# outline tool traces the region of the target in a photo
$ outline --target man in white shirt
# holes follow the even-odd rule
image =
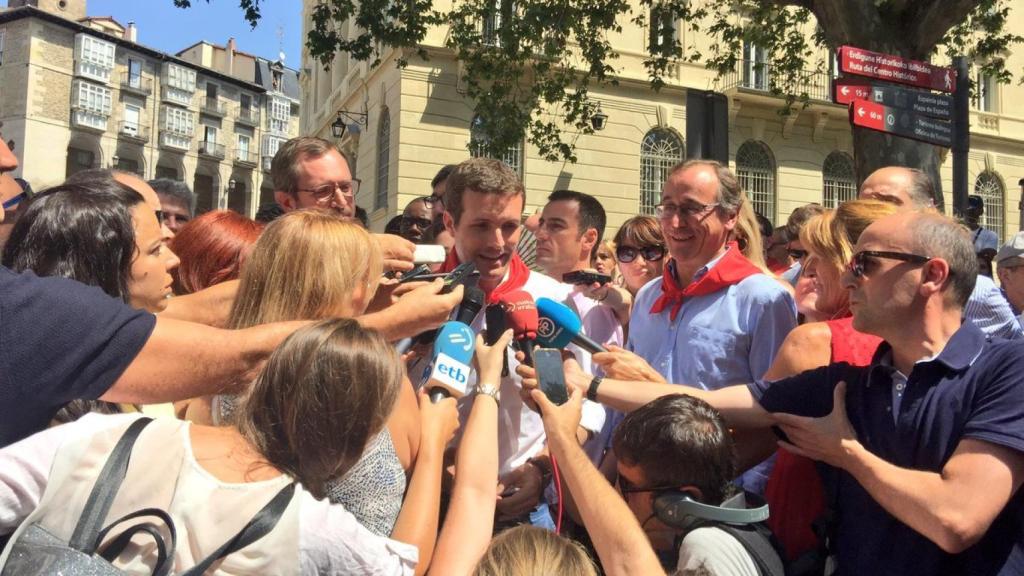
[[[460,164],[450,173],[446,184],[444,225],[454,238],[455,246],[441,270],[449,271],[462,262],[473,262],[480,272],[479,287],[487,294],[487,304],[497,303],[504,294],[520,290],[525,291],[534,299],[545,297],[558,301],[566,301],[572,288],[527,268],[515,251],[521,229],[520,224],[526,193],[519,178],[507,165],[494,159],[474,158]],[[554,527],[541,496],[550,476],[550,465],[542,421],[539,415],[524,404],[520,395],[521,381],[514,371],[518,363],[509,352],[509,375],[502,378],[499,388],[499,478],[505,494],[497,504],[497,512],[500,519],[519,518],[529,514],[534,524]],[[604,421],[604,410],[590,408],[585,411],[581,426],[592,434],[600,431]],[[478,331],[485,327],[485,315],[482,311],[472,322],[471,329]],[[465,399],[459,403],[463,421],[468,417],[471,403]],[[426,366],[421,361],[410,370],[415,375]],[[470,378],[470,390],[477,384],[475,372]]]

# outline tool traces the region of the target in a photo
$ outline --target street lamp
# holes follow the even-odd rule
[[[337,139],[343,138],[349,125],[342,119],[347,119],[356,126],[361,126],[366,127],[368,124],[368,113],[364,112],[354,112],[339,110],[336,119],[331,125],[332,136]]]
[[[114,154],[111,159],[112,161],[111,167],[112,169],[116,169],[118,168],[120,159],[118,155]]]
[[[604,131],[608,117],[609,116],[602,111],[600,102],[598,102],[597,108],[590,118],[591,124],[594,131]]]

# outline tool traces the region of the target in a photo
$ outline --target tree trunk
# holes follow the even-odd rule
[[[939,156],[934,145],[859,127],[853,127],[854,155],[858,185],[875,170],[887,166],[902,166],[921,169],[932,179],[935,189],[934,205],[941,211],[944,207],[944,199],[939,171]]]

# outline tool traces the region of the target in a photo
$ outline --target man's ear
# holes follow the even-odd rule
[[[581,248],[584,249],[588,256],[594,254],[594,248],[598,241],[598,234],[596,228],[589,228],[581,235]]]
[[[940,258],[935,258],[923,264],[922,271],[922,282],[921,287],[922,295],[929,297],[934,294],[940,292],[948,286],[950,279],[950,270],[948,262]]]
[[[455,223],[453,218],[450,212],[446,209],[442,215],[443,222],[446,230],[454,236],[455,234]]]
[[[295,195],[279,190],[274,190],[274,196],[275,200],[282,208],[286,212],[292,211],[297,208]]]

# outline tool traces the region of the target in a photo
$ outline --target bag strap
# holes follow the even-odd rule
[[[723,523],[715,523],[714,526],[726,532],[739,541],[755,563],[761,576],[785,576],[785,570],[778,552],[772,544],[770,538],[770,533],[767,528],[759,523],[750,524],[740,527]]]
[[[188,570],[184,572],[179,576],[201,576],[217,561],[226,556],[251,544],[266,535],[275,527],[281,516],[292,500],[296,488],[294,482],[282,488],[256,515],[240,532],[207,557]]]
[[[114,499],[125,477],[133,446],[141,432],[153,419],[143,417],[133,422],[118,441],[100,473],[89,496],[78,522],[68,543],[69,547],[89,555],[95,554],[97,543],[96,538],[111,507]]]
[[[112,529],[124,522],[131,519],[148,516],[155,516],[163,521],[170,536],[170,547],[167,546],[157,526],[151,522],[146,522],[134,525],[130,527],[106,545],[100,553],[102,557],[111,562],[122,553],[129,543],[132,537],[139,531],[144,531],[151,535],[156,542],[158,558],[153,570],[153,576],[169,576],[173,567],[173,556],[176,549],[176,529],[172,518],[163,510],[156,508],[145,508],[129,514],[108,525],[97,537],[95,545],[97,549]]]

